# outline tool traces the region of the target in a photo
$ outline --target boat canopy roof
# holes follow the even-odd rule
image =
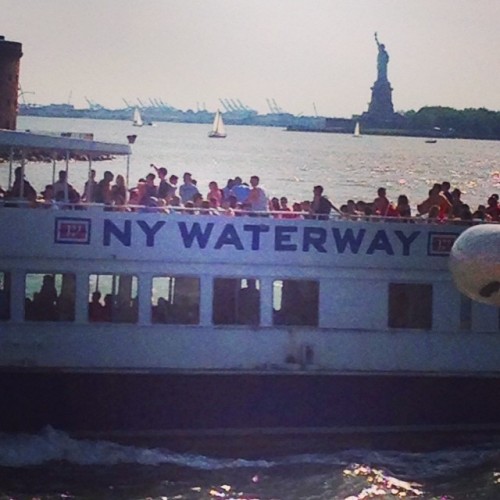
[[[70,153],[83,154],[89,157],[97,157],[103,155],[131,155],[131,148],[129,144],[123,144],[99,142],[87,139],[61,136],[55,136],[7,130],[0,130],[0,150],[8,150],[12,149],[27,150],[35,150],[39,152],[52,153]]]

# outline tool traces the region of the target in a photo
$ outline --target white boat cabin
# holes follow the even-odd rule
[[[55,210],[36,208],[0,207],[0,279],[1,363],[32,363],[48,365],[193,369],[246,369],[304,364],[327,370],[490,370],[498,370],[499,308],[473,302],[458,292],[447,268],[447,254],[462,226],[335,220],[288,220],[248,216],[238,217],[107,211],[100,207],[88,207],[84,210]]]
[[[0,366],[29,366],[68,369],[125,370],[247,370],[345,372],[475,374],[498,373],[500,365],[500,329],[499,308],[472,301],[457,291],[448,268],[448,256],[453,242],[467,226],[420,221],[279,219],[254,214],[236,217],[157,212],[148,209],[124,212],[101,206],[69,207],[57,210],[4,204],[0,208]]]

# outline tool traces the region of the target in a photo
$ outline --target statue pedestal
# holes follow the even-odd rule
[[[368,111],[362,114],[362,121],[368,126],[380,128],[398,128],[402,118],[394,112],[394,107],[392,101],[392,88],[389,81],[386,79],[378,79],[371,88],[372,94],[371,100],[369,106]]]
[[[371,101],[369,105],[368,114],[374,118],[378,117],[382,119],[392,118],[394,111],[392,100],[392,88],[388,80],[377,80],[371,89],[372,93]]]

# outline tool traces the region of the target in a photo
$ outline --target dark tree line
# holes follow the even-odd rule
[[[416,131],[428,131],[430,135],[463,138],[490,139],[500,140],[500,112],[493,111],[482,108],[476,109],[472,108],[461,110],[448,107],[435,106],[433,107],[424,107],[417,111],[409,111],[404,113],[405,121],[405,128]]]

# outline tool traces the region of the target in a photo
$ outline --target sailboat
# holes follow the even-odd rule
[[[133,126],[143,127],[143,121],[140,112],[138,108],[135,108],[133,118]]]
[[[353,137],[357,138],[361,138],[362,137],[360,133],[360,126],[359,122],[356,122],[355,128],[354,130]]]
[[[222,117],[222,115],[218,109],[215,115],[213,124],[211,132],[207,135],[211,138],[225,138],[227,134],[226,134],[224,125]]]

